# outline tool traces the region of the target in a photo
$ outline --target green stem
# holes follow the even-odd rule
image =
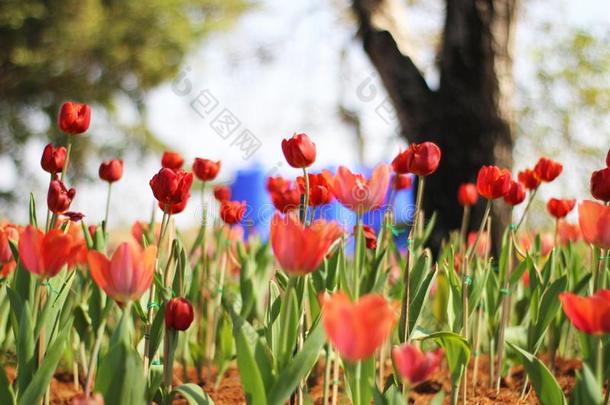
[[[104,221],[103,224],[103,228],[105,234],[107,228],[108,222],[110,204],[111,196],[112,183],[110,181],[108,184],[108,188],[106,204]]]
[[[361,272],[363,251],[362,247],[363,241],[362,214],[358,212],[357,216],[356,235],[355,258],[354,262],[355,262],[353,277],[353,288],[354,300],[357,300],[359,297],[359,292]]]
[[[463,250],[466,245],[466,234],[470,217],[470,206],[466,205],[465,205],[463,209],[463,214],[461,228],[460,227],[459,242],[460,252],[463,252]]]
[[[323,404],[328,404],[329,396],[329,387],[331,375],[331,350],[330,344],[327,343],[325,346],[325,365],[324,370],[323,393]]]
[[[425,176],[418,176],[418,188],[416,198],[416,205],[415,216],[413,222],[413,229],[417,232],[418,227],[420,218],[420,214],[422,206],[423,201],[423,197],[425,185]]]
[[[488,199],[486,205],[485,211],[475,240],[473,244],[468,249],[465,256],[470,260],[471,260],[474,253],[482,235],[488,218],[490,214],[492,206],[492,200]]]
[[[308,172],[306,167],[303,168],[303,173],[305,185],[305,193],[302,222],[305,226],[307,224],[308,210],[310,197],[309,182]]]
[[[528,201],[525,208],[523,213],[515,229],[515,232],[519,229],[523,222],[532,203],[537,192],[538,188],[535,188],[531,193],[528,199]]]
[[[71,154],[72,146],[72,136],[68,135],[67,142],[67,151],[64,166],[61,173],[60,180],[63,182],[67,172],[69,166]]]

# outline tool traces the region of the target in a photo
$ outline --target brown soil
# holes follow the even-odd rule
[[[502,404],[539,404],[535,392],[531,389],[524,399],[519,399],[525,375],[522,366],[514,367],[511,372],[502,382],[499,392],[489,386],[488,361],[487,356],[480,356],[479,361],[479,367],[478,378],[475,391],[472,386],[473,368],[473,362],[471,362],[468,373],[469,386],[468,390],[467,403],[475,405]],[[191,382],[197,381],[212,398],[218,404],[232,405],[237,404],[245,404],[245,397],[240,383],[239,374],[236,368],[231,368],[225,372],[218,389],[213,388],[216,374],[213,370],[210,378],[205,378],[206,370],[203,379],[197,377],[194,369],[189,369],[188,378]],[[442,387],[447,393],[445,403],[449,403],[451,386],[447,369],[442,367],[426,382],[414,387],[411,393],[411,403],[418,404],[427,404]],[[75,389],[71,373],[57,373],[51,384],[51,404],[69,404],[72,397],[81,392],[83,388]],[[575,372],[581,368],[581,362],[577,360],[567,360],[559,359],[557,363],[557,370],[556,375],[560,385],[567,395],[571,391],[575,383]],[[309,380],[310,386],[309,391],[316,405],[323,405],[323,365],[320,363]],[[183,372],[182,368],[176,368],[175,373],[174,384],[182,384]],[[339,403],[347,405],[348,401],[341,384],[339,391]],[[12,368],[7,368],[7,374],[12,381],[16,371]],[[184,400],[176,400],[175,404],[185,404]]]

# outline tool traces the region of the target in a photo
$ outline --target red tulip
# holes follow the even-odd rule
[[[397,191],[411,188],[412,184],[412,177],[406,174],[395,174],[392,179],[392,186],[395,191]]]
[[[220,215],[222,219],[225,223],[229,225],[233,225],[239,223],[243,218],[245,212],[246,206],[245,200],[241,202],[235,201],[222,201],[220,208]]]
[[[341,236],[342,232],[337,222],[327,222],[323,220],[316,220],[309,227],[305,227],[296,217],[289,214],[283,217],[277,212],[272,219],[270,237],[272,249],[277,260],[284,271],[292,275],[302,275],[313,272],[319,267],[328,251],[329,247]]]
[[[9,241],[12,241],[18,244],[19,238],[19,231],[14,225],[0,225],[0,277],[6,277],[14,271],[16,267],[16,263],[13,256]]]
[[[526,194],[524,186],[520,182],[512,181],[511,180],[508,192],[504,195],[504,199],[506,203],[513,206],[517,205],[521,203],[525,200]]]
[[[561,293],[560,298],[564,312],[568,318],[577,329],[585,333],[595,335],[601,335],[606,333],[610,333],[610,290],[599,290],[593,296],[583,297],[570,293]]]
[[[99,178],[109,183],[112,183],[120,180],[123,174],[123,161],[119,159],[114,159],[102,162],[99,168]]]
[[[397,174],[413,173],[419,176],[426,176],[436,171],[440,162],[441,156],[441,152],[438,146],[431,142],[425,142],[418,144],[412,143],[408,149],[398,154],[392,162],[392,167]]]
[[[102,395],[98,393],[95,393],[88,397],[84,394],[79,394],[72,398],[70,405],[104,405],[104,400]]]
[[[315,207],[330,203],[333,198],[331,187],[332,177],[329,182],[328,174],[321,173],[319,174],[308,174],[309,182],[309,205]],[[303,176],[297,177],[297,183],[299,188],[300,194],[305,194],[305,181]]]
[[[214,180],[217,176],[220,170],[221,166],[221,162],[219,161],[214,162],[214,161],[207,159],[199,158],[195,158],[192,167],[193,172],[194,172],[198,179],[204,182]]]
[[[415,345],[407,344],[394,347],[392,351],[392,356],[397,369],[406,382],[412,387],[428,379],[438,368],[443,358],[444,354],[443,350],[439,349],[434,352],[422,353]]]
[[[163,204],[159,202],[158,205],[161,210],[171,215],[181,213],[185,208],[187,204],[190,193],[186,198],[179,202],[175,204]]]
[[[390,336],[396,320],[396,314],[391,304],[387,302],[381,294],[370,294],[363,296],[356,302],[351,302],[348,296],[340,291],[324,299],[322,306],[322,321],[328,338],[341,357],[349,361],[354,362],[371,357],[375,352]]]
[[[343,166],[339,167],[332,186],[333,193],[339,202],[346,207],[356,212],[363,213],[381,207],[384,202],[390,179],[390,172],[389,165],[382,163],[375,167],[370,178],[367,181],[362,174],[354,174],[347,168]]]
[[[61,214],[68,210],[77,191],[73,188],[68,189],[65,187],[64,183],[57,179],[51,181],[49,187],[47,197],[47,201],[48,207],[50,211],[56,214]]]
[[[41,167],[46,171],[52,174],[55,174],[62,171],[63,169],[67,152],[66,148],[62,146],[54,147],[51,143],[45,146],[41,160]]]
[[[271,199],[274,206],[278,211],[285,213],[299,208],[300,204],[301,196],[300,190],[296,187],[290,187],[281,191],[273,192],[271,194]]]
[[[579,222],[583,237],[587,242],[601,249],[610,249],[610,207],[593,201],[583,201],[579,207]]]
[[[551,198],[547,203],[547,210],[549,214],[558,219],[563,218],[573,209],[576,203],[576,199],[561,199]]]
[[[189,300],[182,298],[172,298],[167,304],[164,317],[165,323],[167,329],[173,329],[181,331],[186,331],[194,320],[194,313],[192,305]]]
[[[478,199],[478,194],[476,185],[472,183],[464,183],[459,186],[458,192],[458,201],[461,206],[470,206],[475,205]]]
[[[74,242],[71,235],[58,229],[54,229],[45,234],[33,226],[28,225],[23,231],[19,239],[18,249],[21,262],[28,271],[44,279],[54,276],[60,272],[63,267],[69,263]]]
[[[168,205],[180,204],[190,196],[190,190],[192,183],[193,177],[192,173],[187,173],[181,169],[175,170],[166,168],[162,168],[158,173],[153,176],[149,183],[155,197],[161,204]]]
[[[510,190],[511,173],[506,169],[501,169],[496,166],[483,166],[479,171],[477,179],[477,189],[480,195],[487,199],[492,200],[502,197]]]
[[[610,167],[593,172],[590,183],[591,194],[595,198],[606,202],[610,202]]]
[[[541,182],[541,181],[535,174],[534,170],[530,169],[525,169],[518,173],[518,180],[529,190],[533,190],[537,189]]]
[[[71,102],[65,102],[61,108],[58,119],[58,126],[64,133],[71,134],[78,134],[86,132],[90,125],[91,113],[91,108],[86,104],[82,104]]]
[[[162,156],[161,163],[162,167],[170,169],[175,169],[173,170],[181,169],[184,163],[184,159],[180,153],[173,151],[165,151]]]
[[[372,227],[362,224],[363,230],[363,235],[365,239],[366,248],[372,250],[376,249],[377,245],[377,236],[374,229]],[[356,234],[357,230],[357,226],[358,225],[354,226],[353,231],[354,237]]]
[[[560,163],[547,158],[541,157],[537,163],[534,168],[534,174],[537,179],[543,182],[551,182],[561,174],[563,167]]]
[[[580,228],[578,224],[572,224],[562,221],[560,221],[558,225],[558,230],[559,238],[562,244],[566,245],[570,243],[574,243],[578,241],[581,235]]]
[[[88,252],[87,259],[91,276],[97,285],[119,304],[123,304],[130,301],[138,300],[151,285],[154,273],[157,250],[157,246],[151,245],[144,249],[135,244],[125,242],[120,244],[110,259],[100,252],[92,250]]]
[[[279,176],[275,177],[267,177],[266,188],[269,193],[278,192],[282,191],[290,187],[291,181]]]
[[[303,168],[311,166],[314,162],[316,157],[316,148],[315,143],[312,142],[308,135],[301,133],[293,135],[293,137],[289,139],[284,139],[282,142],[282,150],[286,160],[291,167],[298,168]]]
[[[214,196],[216,200],[220,202],[230,200],[232,194],[231,189],[229,186],[221,185],[216,185],[218,186],[214,186],[213,191]]]
[[[137,221],[132,224],[131,230],[131,234],[140,247],[144,248],[144,235],[150,236],[151,240],[148,241],[151,242],[158,241],[160,236],[160,229],[161,227],[159,223],[154,223],[154,234],[149,234],[150,224],[147,222],[141,221]]]
[[[609,149],[606,159],[606,163],[607,167],[610,167],[610,149]]]

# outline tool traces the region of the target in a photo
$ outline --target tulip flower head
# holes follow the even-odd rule
[[[479,171],[477,179],[477,189],[480,195],[487,199],[492,200],[502,197],[510,190],[511,174],[507,169],[501,169],[496,166],[483,166]]]
[[[112,159],[101,163],[99,169],[99,175],[100,179],[109,183],[112,183],[120,180],[123,174],[123,161],[119,159]]]
[[[541,157],[537,163],[534,168],[534,174],[537,179],[543,182],[551,182],[556,178],[562,173],[563,167],[561,163],[552,160],[544,157]]]
[[[19,232],[15,226],[8,224],[4,225],[0,225],[0,277],[6,277],[16,269],[16,263],[13,256],[9,241],[17,244],[19,240]]]
[[[214,162],[214,161],[207,159],[199,158],[195,158],[192,167],[193,172],[200,181],[205,182],[214,180],[217,176],[220,170],[221,166],[221,162],[219,161]]]
[[[489,255],[489,253],[491,250],[491,240],[489,235],[487,232],[483,232],[480,237],[476,247],[475,251],[478,257],[482,259]],[[477,236],[477,232],[470,232],[467,237],[467,245],[470,249],[474,244],[476,240]]]
[[[427,380],[433,372],[437,370],[443,358],[444,354],[443,350],[439,349],[433,352],[423,353],[414,345],[410,344],[402,344],[404,345],[394,347],[392,351],[392,356],[397,369],[401,376],[409,386],[414,386]]]
[[[181,331],[186,331],[194,320],[194,314],[193,307],[189,300],[182,298],[173,298],[167,302],[164,317],[166,328]]]
[[[370,358],[381,345],[389,338],[396,321],[396,316],[394,308],[381,294],[370,294],[363,296],[356,302],[352,302],[346,294],[340,291],[324,299],[322,305],[322,321],[328,338],[333,346],[343,359],[353,362]]]
[[[294,216],[289,214],[284,216],[276,212],[271,223],[270,239],[273,252],[282,269],[290,275],[300,276],[316,271],[324,259],[331,245],[342,235],[342,231],[338,223],[321,220],[314,221],[310,226],[306,227]]]
[[[69,264],[74,243],[72,235],[65,233],[59,229],[52,229],[47,234],[29,224],[23,231],[19,239],[18,248],[20,260],[25,268],[31,273],[36,275],[42,279],[53,277],[61,271],[63,267]]]
[[[160,204],[167,205],[173,205],[181,203],[188,199],[190,195],[190,190],[192,183],[193,177],[192,173],[188,173],[180,169],[176,170],[166,168],[162,168],[158,173],[153,176],[149,183],[152,190],[153,194]]]
[[[300,205],[301,197],[301,193],[298,187],[290,186],[279,191],[271,192],[271,199],[274,206],[279,212],[286,213],[298,209]]]
[[[234,225],[242,221],[243,217],[245,213],[246,205],[245,201],[222,201],[220,208],[220,215],[222,219],[226,224],[230,225]]]
[[[367,225],[362,225],[363,231],[363,235],[365,240],[366,248],[372,250],[376,249],[377,245],[377,235],[374,229],[371,227]],[[357,230],[357,226],[358,225],[354,226],[353,231],[354,236],[356,236]]]
[[[397,191],[411,188],[413,181],[411,176],[407,174],[395,174],[392,179],[392,186],[395,191]]]
[[[175,170],[181,169],[184,163],[184,159],[180,153],[173,151],[165,151],[162,156],[161,163],[162,167]]]
[[[374,168],[371,176],[367,181],[362,174],[354,174],[347,168],[343,166],[339,167],[332,186],[333,193],[339,202],[346,207],[361,214],[380,207],[383,205],[388,187],[390,178],[390,172],[389,165],[381,163]]]
[[[581,235],[580,226],[577,224],[572,224],[562,221],[560,221],[558,225],[558,230],[559,238],[560,242],[564,245],[568,245],[570,243],[575,243],[580,239]]]
[[[69,209],[73,199],[75,197],[76,191],[74,188],[67,189],[63,182],[57,179],[51,181],[49,187],[47,197],[47,201],[48,207],[50,211],[56,214],[61,214],[65,212]]]
[[[232,192],[230,187],[225,185],[216,185],[213,189],[213,193],[216,200],[220,202],[225,201],[227,201],[231,199]]]
[[[590,184],[590,188],[592,196],[596,199],[607,202],[610,202],[610,167],[609,167],[593,172],[591,177]]]
[[[74,135],[75,134],[80,134],[86,132],[90,125],[91,113],[91,109],[89,105],[72,102],[65,102],[61,108],[58,119],[58,127],[65,133]]]
[[[266,188],[269,193],[278,192],[282,191],[290,187],[291,181],[279,176],[276,177],[268,177],[266,183]]]
[[[575,328],[585,333],[593,335],[600,335],[610,333],[610,290],[598,290],[594,295],[587,297],[583,297],[570,293],[560,293],[560,299],[564,312]]]
[[[458,192],[458,201],[461,206],[470,206],[475,205],[478,200],[478,193],[476,185],[472,183],[464,183],[459,186]]]
[[[576,203],[576,199],[561,199],[551,198],[547,203],[547,210],[554,218],[559,219],[564,218],[574,207]]]
[[[309,137],[309,136],[303,133],[295,134],[290,138],[282,140],[282,150],[286,160],[291,167],[298,168],[305,168],[310,166],[314,163],[316,156],[316,147]]]
[[[508,192],[504,195],[504,199],[506,203],[513,206],[517,205],[521,203],[525,200],[526,194],[524,186],[520,182],[512,181],[510,183]]]
[[[535,174],[534,170],[530,169],[525,169],[518,173],[518,179],[529,191],[534,190],[538,188],[541,182],[541,181]]]
[[[159,202],[158,205],[160,209],[166,213],[171,215],[181,213],[185,208],[187,204],[190,193],[186,198],[179,202],[175,204],[163,204]]]
[[[579,207],[579,222],[583,238],[589,243],[601,249],[610,249],[610,207],[596,202],[587,200],[582,202]]]
[[[431,142],[424,142],[419,144],[410,144],[409,148],[396,156],[392,162],[392,167],[397,174],[413,173],[418,176],[426,176],[435,172],[439,165],[441,157],[441,152],[439,147],[435,144]]]
[[[41,167],[46,171],[54,175],[62,171],[64,166],[67,153],[66,148],[62,146],[54,147],[51,143],[45,146],[41,160]]]
[[[328,173],[308,174],[309,186],[309,206],[315,207],[329,203],[333,200],[333,195],[331,189],[332,176]],[[303,176],[297,177],[297,182],[299,189],[299,195],[305,193],[305,180]]]
[[[153,279],[157,249],[156,245],[151,245],[144,249],[135,244],[124,242],[119,245],[110,260],[100,252],[92,250],[88,252],[87,259],[91,276],[97,285],[110,297],[121,305],[138,299],[150,288]]]

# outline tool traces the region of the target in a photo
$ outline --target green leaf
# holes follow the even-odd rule
[[[373,397],[374,405],[406,405],[406,401],[402,394],[398,389],[396,385],[392,384],[389,388],[386,389],[385,393],[380,392],[377,386],[374,387],[373,392]]]
[[[280,316],[279,320],[281,333],[278,344],[278,350],[274,353],[278,361],[280,370],[287,364],[291,357],[296,343],[298,331],[298,324],[300,316],[298,305],[298,301],[296,289],[294,286],[294,278],[291,278],[284,297],[281,303]]]
[[[587,364],[583,364],[583,367],[581,371],[577,373],[576,381],[576,385],[571,394],[570,405],[601,405],[603,402],[602,393],[599,385],[593,373]]]
[[[539,400],[542,405],[566,405],[567,401],[557,381],[553,375],[544,364],[536,357],[530,353],[508,342],[507,343],[516,353],[522,362],[526,372],[529,377],[536,392]]]
[[[279,377],[269,392],[268,397],[269,404],[274,405],[281,405],[285,403],[297,387],[299,383],[311,370],[314,366],[325,341],[325,337],[321,322],[317,322],[304,342],[302,350],[294,356],[285,368],[279,371]]]
[[[187,400],[190,405],[214,405],[214,401],[211,399],[207,393],[205,393],[201,387],[195,384],[191,383],[186,383],[188,384],[183,384],[174,388],[170,397],[171,398],[177,394],[179,394]]]
[[[366,360],[363,360],[358,363],[343,362],[347,386],[346,388],[353,405],[369,405],[371,402],[373,394],[373,387],[375,384],[375,361],[374,356]],[[357,378],[358,373],[357,368],[360,367],[360,379]]]
[[[29,224],[34,226],[34,227],[38,228],[37,219],[36,206],[35,199],[33,193],[30,193],[29,200]]]
[[[163,303],[160,307],[155,315],[153,322],[151,326],[149,338],[150,338],[149,347],[149,358],[153,359],[159,347],[163,337],[164,325],[164,318],[166,303]]]
[[[529,343],[532,350],[535,354],[543,341],[548,327],[557,314],[561,306],[559,298],[559,294],[564,291],[567,285],[567,277],[564,275],[550,284],[547,290],[542,294],[540,304],[538,311],[537,321],[532,326]]]
[[[69,321],[67,325],[62,325],[62,333],[55,339],[46,352],[45,357],[43,361],[31,380],[28,380],[28,385],[23,395],[19,395],[19,405],[28,405],[38,403],[42,398],[56,370],[58,364],[64,352],[66,341],[72,330],[72,325]],[[26,314],[28,311],[24,311]]]
[[[23,310],[21,312],[21,316],[19,324],[19,332],[18,339],[16,343],[17,347],[18,370],[17,381],[17,389],[19,393],[23,393],[26,389],[32,380],[36,366],[34,330],[33,322],[31,316],[31,311],[29,303],[25,302]]]

